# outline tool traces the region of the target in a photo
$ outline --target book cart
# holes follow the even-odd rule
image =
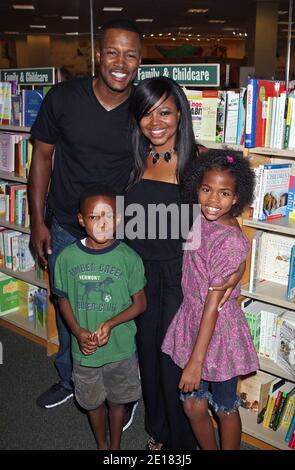
[[[273,450],[277,449],[286,450],[290,450],[284,440],[286,433],[286,429],[280,428],[276,431],[268,429],[257,423],[257,414],[245,409],[241,407],[240,411],[242,423],[243,437],[243,441],[261,449],[268,450]],[[241,293],[243,297],[248,297],[293,311],[295,316],[295,302],[287,300],[287,287],[279,284],[268,281],[262,283],[258,283],[254,292],[249,292],[249,288],[248,284],[250,273],[250,267],[251,253],[249,253],[246,262],[246,269],[241,283],[242,285]],[[209,148],[219,148],[238,151],[242,152],[246,156],[250,157],[253,166],[274,162],[276,163],[295,162],[295,150],[289,149],[283,150],[267,148],[254,148],[248,149],[240,145],[234,145],[218,144],[213,142],[201,141],[200,143]],[[239,221],[243,231],[251,242],[257,230],[267,231],[293,237],[295,242],[295,219],[291,219],[287,217],[280,218],[267,221],[262,221],[242,216]],[[295,382],[295,377],[276,364],[271,360],[259,356],[260,369],[277,377],[285,379],[291,382]]]

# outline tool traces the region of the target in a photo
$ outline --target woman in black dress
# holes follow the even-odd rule
[[[196,442],[179,398],[178,385],[182,371],[172,361],[169,356],[161,352],[161,346],[167,329],[182,302],[181,276],[182,260],[182,245],[184,241],[181,234],[179,211],[181,205],[185,200],[185,182],[195,171],[198,151],[193,132],[191,115],[188,101],[180,86],[174,80],[164,77],[143,80],[136,88],[131,101],[131,142],[135,165],[125,197],[125,209],[132,204],[138,204],[144,211],[144,218],[136,226],[125,217],[125,235],[131,246],[137,251],[144,261],[147,281],[146,290],[148,309],[137,318],[137,343],[139,362],[146,416],[146,430],[150,437],[147,446],[149,450],[172,449],[196,449]],[[241,277],[241,272],[221,289],[230,287],[227,296]],[[156,205],[160,210],[157,216],[152,216]],[[186,229],[189,230],[189,222],[186,217]],[[136,229],[138,236],[129,232]]]

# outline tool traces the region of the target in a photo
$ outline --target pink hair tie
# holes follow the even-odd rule
[[[227,157],[226,155],[226,160],[228,164],[233,164],[234,162],[234,158],[232,156],[228,155]]]

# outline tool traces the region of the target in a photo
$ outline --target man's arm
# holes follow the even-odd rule
[[[132,305],[109,320],[105,322],[100,324],[97,333],[99,347],[107,343],[109,339],[112,329],[118,325],[129,321],[134,319],[140,314],[145,311],[147,306],[145,293],[143,288],[142,290],[132,296],[133,301]]]
[[[44,143],[36,139],[34,143],[32,159],[28,182],[28,192],[30,209],[31,225],[31,242],[33,247],[42,263],[47,267],[47,255],[51,253],[50,232],[44,222],[44,216],[45,200],[49,185],[52,171],[52,159],[55,146],[51,144]]]

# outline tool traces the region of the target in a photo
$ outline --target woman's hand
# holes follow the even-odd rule
[[[218,311],[220,310],[229,298],[232,292],[240,281],[244,273],[246,265],[246,262],[242,262],[238,270],[230,276],[228,280],[221,286],[215,286],[209,287],[209,290],[218,291],[222,291],[226,290],[223,296],[218,305]]]

